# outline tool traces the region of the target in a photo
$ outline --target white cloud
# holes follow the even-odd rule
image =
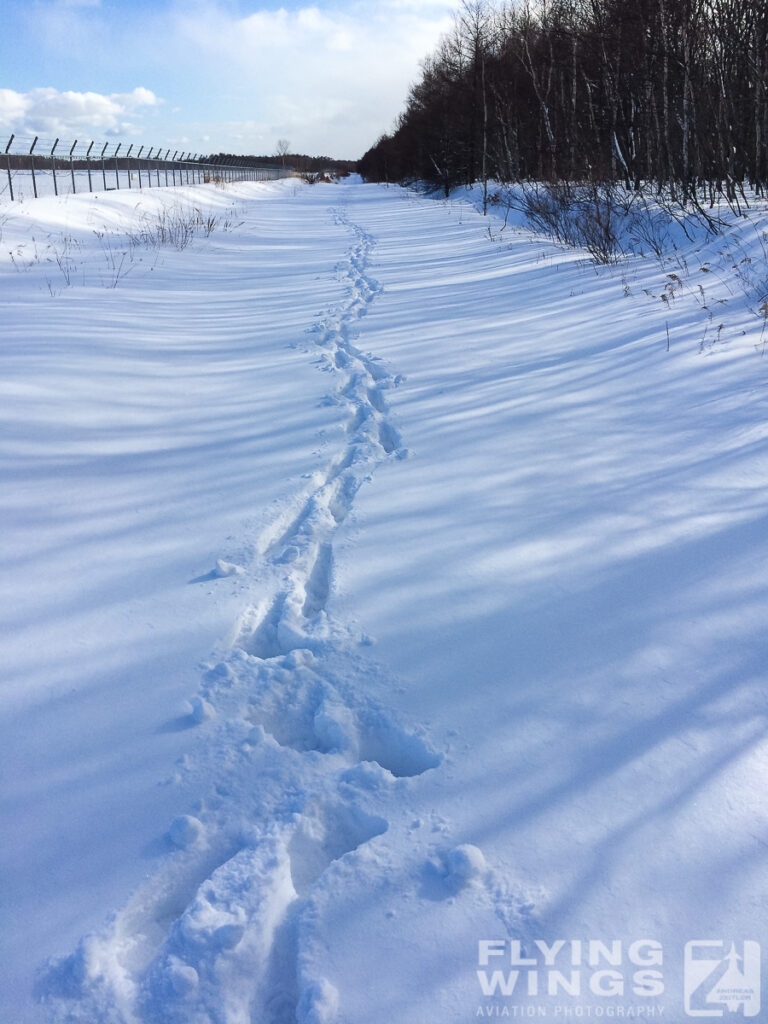
[[[293,149],[350,157],[359,156],[392,122],[401,109],[411,82],[417,77],[419,62],[433,49],[440,34],[450,27],[452,4],[441,2],[418,3],[413,0],[392,0],[382,3],[360,2],[346,11],[310,6],[296,10],[259,11],[244,17],[235,17],[219,6],[193,7],[187,13],[177,9],[177,31],[188,51],[196,54],[203,72],[220,80],[222,75],[234,76],[242,92],[249,92],[248,112],[241,106],[221,127],[233,138],[236,129],[241,145],[246,137],[273,141],[280,136],[290,138]],[[238,113],[245,114],[237,130],[234,125]]]
[[[27,96],[8,89],[0,89],[0,125],[9,129],[22,121],[28,108]]]
[[[44,87],[21,93],[6,89],[0,90],[0,126],[5,131],[21,135],[56,136],[69,139],[83,134],[96,135],[136,134],[137,126],[132,119],[144,108],[157,106],[160,102],[152,91],[139,86],[130,93],[105,95],[93,92],[59,91],[53,88]]]
[[[201,149],[268,152],[280,136],[290,139],[293,150],[352,158],[361,155],[383,131],[390,129],[406,98],[409,85],[419,77],[419,62],[433,50],[441,33],[449,29],[458,0],[306,0],[299,8],[260,9],[258,0],[250,0],[250,13],[238,13],[234,0],[160,0],[154,5],[105,3],[92,7],[64,6],[65,0],[37,0],[28,16],[29,29],[37,39],[38,75],[65,88],[74,69],[81,81],[98,83],[101,98],[116,106],[91,105],[96,119],[88,129],[45,106],[45,97],[26,108],[26,128],[67,137],[75,131],[118,134],[139,123],[149,107],[134,107],[122,115],[120,98],[109,93],[116,76],[145,83],[169,102],[148,121],[153,139],[187,137]]]

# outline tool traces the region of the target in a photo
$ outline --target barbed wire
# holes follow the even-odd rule
[[[105,190],[202,184],[212,181],[263,180],[292,176],[293,168],[275,164],[258,164],[248,157],[214,157],[165,145],[159,146],[114,139],[105,141],[52,138],[11,134],[4,149],[0,149],[0,201]]]

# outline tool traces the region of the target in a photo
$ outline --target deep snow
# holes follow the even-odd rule
[[[684,1020],[683,972],[686,942],[740,943],[765,939],[765,761],[767,381],[760,308],[761,211],[721,236],[606,268],[479,214],[465,199],[443,202],[355,181],[309,188],[293,182],[47,199],[8,210],[3,226],[2,465],[2,711],[4,931],[1,1019],[169,1022],[459,1022],[528,1006],[553,1018],[562,1008],[636,1007]],[[541,993],[485,996],[478,978],[478,942],[507,939],[537,962]],[[594,970],[574,952],[576,940],[620,941],[624,995],[592,992]],[[181,251],[151,241],[159,209],[189,217],[195,205],[220,220]],[[581,994],[549,993],[539,941],[568,943],[554,965]],[[633,963],[629,950],[642,939],[663,945],[663,964]],[[664,993],[633,993],[632,974],[646,969],[663,974]],[[510,947],[486,969],[510,972]]]

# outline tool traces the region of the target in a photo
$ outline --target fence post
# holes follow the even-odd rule
[[[88,178],[89,186],[89,191],[91,194],[93,190],[92,185],[90,158],[91,150],[94,144],[93,139],[90,144],[86,153],[86,162]]]
[[[106,178],[105,155],[108,144],[109,143],[105,143],[101,155],[102,171],[103,181],[103,185],[105,192],[107,189]]]
[[[33,153],[38,140],[36,135],[30,149],[30,162],[32,174],[34,198],[38,197],[35,172],[34,159]]]
[[[143,144],[138,151],[136,160],[137,162],[137,169],[139,184],[139,189],[142,190],[141,161],[141,155],[144,148]]]
[[[14,196],[12,180],[11,165],[9,150],[12,143],[16,135],[12,134],[11,135],[5,150],[10,197],[11,201],[14,201]]]
[[[57,137],[52,148],[50,156],[52,164],[52,172],[53,176],[54,192],[57,197],[58,195],[55,161],[54,154],[59,141]]]
[[[74,168],[73,155],[74,150],[77,144],[77,140],[76,139],[70,150],[69,157],[72,182],[72,190],[73,194],[76,194],[76,188]]]
[[[130,155],[133,148],[133,144],[131,144],[126,154],[127,166],[127,172],[129,189],[132,188],[131,179]]]
[[[122,143],[118,143],[117,147],[113,156],[115,164],[116,187],[118,191],[120,189],[119,178],[119,173],[118,156]]]
[[[178,150],[174,152],[172,159],[172,174],[174,188],[176,185],[175,173],[176,167],[176,158],[179,152]]]

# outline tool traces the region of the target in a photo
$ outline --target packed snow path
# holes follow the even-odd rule
[[[221,720],[193,768],[210,790],[196,815],[181,815],[171,824],[167,839],[180,851],[120,910],[105,936],[86,938],[75,954],[53,967],[40,991],[64,1003],[61,1014],[91,1021],[115,1012],[124,1021],[186,1022],[190,1020],[280,1022],[335,1019],[339,994],[332,983],[302,964],[298,954],[310,957],[313,937],[311,919],[320,881],[337,861],[388,829],[388,820],[376,813],[382,802],[370,793],[385,781],[418,776],[441,762],[417,732],[404,730],[389,713],[355,692],[356,664],[339,673],[346,638],[328,617],[336,533],[350,512],[356,492],[383,458],[406,456],[388,416],[386,392],[398,383],[380,362],[354,347],[355,327],[377,295],[378,285],[367,271],[373,239],[341,210],[331,210],[331,221],[352,235],[352,244],[337,270],[348,296],[310,329],[320,353],[319,366],[335,375],[339,386],[327,399],[345,413],[343,446],[256,539],[251,566],[243,567],[219,559],[213,576],[258,574],[259,604],[246,606],[234,629],[231,649],[206,674],[191,717],[200,724],[210,717]]]
[[[652,304],[668,275],[653,264],[597,271],[578,254],[561,254],[522,234],[503,238],[469,207],[353,183],[309,188],[287,183],[181,193],[185,202],[211,202],[228,227],[179,251],[152,252],[115,281],[119,241],[106,250],[102,226],[133,230],[138,214],[123,195],[38,204],[3,227],[15,258],[3,270],[11,325],[4,350],[10,491],[2,504],[15,582],[3,605],[9,683],[2,693],[8,840],[2,855],[16,932],[7,952],[2,1018],[120,1024],[444,1024],[530,1008],[644,1007],[683,1019],[683,949],[688,941],[763,939],[767,835],[756,815],[765,773],[765,522],[762,494],[768,474],[765,364],[755,350],[761,326],[744,306],[722,304],[717,346],[700,343],[708,325],[694,297]],[[622,993],[597,994],[573,941],[621,942]],[[664,946],[664,992],[638,991],[631,944],[649,939]],[[566,943],[557,967],[576,991],[551,991],[538,941]],[[541,976],[505,994],[515,941]],[[478,980],[478,942],[507,939],[506,950]],[[37,260],[47,225],[49,259]]]

